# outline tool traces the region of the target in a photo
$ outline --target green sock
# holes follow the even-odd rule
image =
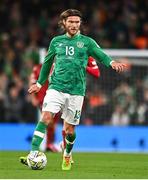
[[[67,134],[65,139],[66,141],[66,152],[69,154],[71,151],[73,147],[74,141],[76,137],[76,136],[75,132],[74,134]]]
[[[33,138],[32,141],[32,148],[31,146],[32,151],[39,150],[40,145],[44,137],[46,131],[47,125],[43,122],[39,121],[34,132]]]

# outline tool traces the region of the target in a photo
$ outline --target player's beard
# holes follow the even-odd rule
[[[78,33],[79,29],[75,28],[67,28],[66,30],[69,35],[72,36],[76,35]]]

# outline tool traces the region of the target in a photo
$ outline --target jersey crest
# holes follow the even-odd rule
[[[84,43],[80,41],[77,42],[77,47],[79,48],[83,48],[84,47]]]

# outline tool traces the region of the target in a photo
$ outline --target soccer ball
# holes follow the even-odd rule
[[[47,160],[46,155],[42,152],[36,151],[38,152],[30,153],[27,157],[27,162],[29,167],[34,170],[39,170],[43,169],[46,165],[47,164]]]

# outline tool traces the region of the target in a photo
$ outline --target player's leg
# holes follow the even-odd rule
[[[42,120],[38,122],[38,123],[35,129],[33,137],[32,142],[31,150],[34,151],[39,151],[40,145],[43,140],[44,136],[45,136],[46,130],[48,126],[49,123],[53,123],[53,115],[52,113],[47,111],[43,111],[42,114]]]
[[[61,107],[61,106],[64,102],[62,95],[57,91],[53,90],[49,90],[46,94],[43,105],[42,112],[41,121],[39,121],[35,129],[34,134],[32,139],[31,152],[30,151],[29,155],[34,157],[39,150],[40,146],[41,143],[44,137],[47,127],[49,123],[53,123],[53,119],[54,115],[55,114],[60,111]],[[25,157],[21,157],[20,160],[24,165],[25,163],[24,158],[28,159]],[[60,102],[59,100],[60,98]]]
[[[63,124],[62,137],[62,141],[60,145],[60,146],[62,150],[63,153],[66,147],[66,139],[65,141],[66,136],[66,132],[65,127],[66,127],[65,122],[63,119]],[[72,157],[72,153],[71,155],[71,164],[74,164],[74,161]]]
[[[36,127],[34,133],[32,140],[31,147],[31,151],[29,155],[33,157],[36,156],[36,155],[38,152],[40,148],[41,142],[43,141],[46,131],[47,128],[49,123],[53,121],[53,114],[49,112],[45,111],[45,113],[43,110],[42,115],[42,120],[38,122]],[[27,165],[27,157],[20,157],[20,162],[23,164]]]
[[[71,95],[70,95],[66,102],[65,107],[63,110],[62,119],[64,119],[64,127],[66,134],[65,140],[66,142],[66,147],[64,151],[63,158],[62,169],[65,170],[70,170],[71,168],[71,160],[70,162],[72,150],[76,136],[74,129],[75,129],[75,125],[78,125],[80,120],[81,111],[84,98],[83,96]]]
[[[71,168],[71,158],[73,145],[76,137],[76,135],[74,131],[75,126],[67,123],[65,121],[65,127],[66,135],[65,140],[66,142],[66,146],[64,150],[63,156],[62,169],[65,170],[70,170]]]

